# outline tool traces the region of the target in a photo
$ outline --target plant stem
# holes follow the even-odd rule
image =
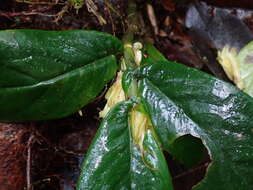
[[[137,6],[135,0],[129,0],[128,3],[128,8],[127,15],[128,13],[127,20],[128,28],[123,38],[124,45],[125,44],[133,42],[134,38],[134,36],[139,30],[138,25],[139,27],[139,14],[137,10]]]
[[[129,0],[128,3],[128,8],[127,15],[128,13],[127,20],[128,28],[122,40],[124,44],[124,57],[125,63],[127,68],[132,67],[137,67],[136,63],[135,65],[134,56],[135,56],[132,48],[132,44],[134,40],[135,34],[137,34],[138,33],[140,24],[139,19],[139,13],[137,10],[137,6],[135,0]]]

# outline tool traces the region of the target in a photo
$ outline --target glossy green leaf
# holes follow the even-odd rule
[[[250,190],[253,186],[253,123],[252,119],[253,111],[253,99],[235,87],[200,71],[175,63],[163,61],[146,66],[137,71],[139,82],[139,92],[146,111],[149,115],[158,136],[164,147],[169,149],[172,144],[180,137],[188,134],[200,138],[208,150],[212,161],[207,170],[205,178],[197,185],[192,189],[197,190],[211,190],[215,189],[220,190]],[[187,157],[188,153],[183,156]]]
[[[152,62],[152,60],[155,61],[166,61],[166,59],[163,54],[156,49],[155,46],[149,43],[146,43],[144,47],[144,54],[149,56],[145,57],[143,57],[143,63],[150,62]]]
[[[171,180],[165,159],[153,134],[150,130],[146,131],[143,143],[144,154],[142,155],[139,147],[133,141],[131,135],[130,127],[128,123],[129,117],[129,112],[133,105],[129,100],[118,104],[110,111],[102,122],[98,131],[87,154],[86,160],[84,161],[83,168],[77,187],[78,190],[123,190],[123,189],[127,190],[131,189],[138,190],[168,190],[172,189]]]
[[[173,155],[174,158],[178,160],[188,168],[191,168],[199,164],[200,161],[202,161],[205,152],[205,148],[201,140],[189,135],[183,136],[179,138],[178,138],[171,144],[168,143],[168,139],[166,135],[168,133],[165,133],[161,132],[162,135],[165,135],[164,139],[165,140],[161,139],[162,144],[162,148]],[[135,81],[135,86],[139,86],[137,84],[138,79],[142,78],[138,69],[128,69],[125,73],[124,71],[122,82],[122,86],[126,94],[130,94],[129,92],[131,89],[131,85],[132,87]],[[152,64],[155,61],[151,58],[149,58],[145,64],[148,62]],[[163,70],[160,70],[156,72],[163,72]],[[135,94],[139,94],[138,92]],[[185,156],[187,153],[187,157]]]
[[[122,87],[125,93],[128,94],[129,91],[134,79],[133,74],[134,76],[135,70],[136,69],[131,68],[126,71],[128,72],[124,72],[122,78]]]
[[[110,35],[93,31],[51,31],[29,30],[8,30],[0,32],[0,121],[14,121],[51,119],[63,117],[76,111],[94,99],[101,91],[107,82],[112,79],[116,72],[117,68],[116,59],[114,55],[122,52],[122,44],[118,39]]]

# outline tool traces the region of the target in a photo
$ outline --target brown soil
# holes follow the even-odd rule
[[[76,181],[79,174],[83,156],[87,150],[99,124],[98,114],[98,110],[103,108],[105,102],[103,98],[99,98],[83,109],[84,116],[82,117],[77,114],[58,120],[14,124],[4,123],[0,124],[0,190],[21,190],[29,188],[36,190],[74,190]],[[105,1],[93,0],[98,8],[98,12],[104,19],[107,23],[102,26],[96,16],[87,10],[85,4],[78,12],[73,8],[69,7],[67,11],[61,16],[58,15],[67,5],[66,1],[60,0],[55,5],[55,0],[30,0],[30,3],[21,3],[14,0],[0,0],[0,29],[18,29],[23,28],[53,30],[64,30],[81,29],[96,30],[110,33],[120,38],[122,37],[127,27],[126,16],[126,9],[127,5],[125,0],[107,0],[108,4],[102,3]],[[197,68],[215,75],[221,78],[227,78],[222,70],[217,73],[213,73],[194,46],[192,40],[184,26],[184,19],[189,0],[180,0],[184,3],[176,3],[172,0],[151,1],[137,0],[139,10],[142,14],[143,26],[143,38],[150,40],[168,59],[181,62],[189,66]],[[175,190],[190,190],[190,188],[204,177],[205,170],[209,162],[208,155],[198,167],[191,169],[187,169],[175,161],[168,155],[166,155],[173,178]],[[237,8],[231,8],[235,6],[245,7],[249,1],[245,0],[239,4],[235,1],[213,1],[212,4],[220,6],[224,6],[228,5],[236,14]],[[150,16],[147,12],[147,2],[153,6],[156,17],[157,26],[152,26],[150,22]],[[241,19],[252,29],[252,12],[248,12],[243,10]]]

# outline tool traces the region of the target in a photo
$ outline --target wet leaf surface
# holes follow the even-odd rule
[[[140,148],[134,141],[131,134],[131,128],[129,125],[129,113],[134,103],[124,101],[118,104],[110,111],[102,122],[99,129],[87,154],[86,159],[83,164],[83,170],[78,183],[77,190],[84,190],[92,189],[96,190],[105,189],[111,190],[124,189],[149,189],[155,189],[159,190],[168,189],[168,190],[172,189],[171,181],[166,162],[158,144],[155,139],[151,130],[147,131],[143,140],[144,152],[142,152]]]
[[[208,150],[212,161],[208,168],[206,176],[194,189],[212,189],[217,188],[222,190],[231,189],[243,189],[248,190],[252,185],[253,170],[250,166],[253,162],[252,158],[253,152],[252,146],[250,145],[253,137],[251,116],[253,111],[253,99],[235,87],[208,75],[176,63],[166,62],[159,62],[142,68],[140,72],[137,76],[143,78],[140,82],[140,92],[144,106],[152,121],[158,135],[165,148],[170,149],[169,145],[173,144],[177,138],[183,135],[190,134],[201,139]]]
[[[93,0],[99,7],[99,11],[107,21],[107,25],[101,26],[96,17],[88,12],[86,7],[80,9],[78,15],[74,9],[65,14],[63,18],[57,23],[54,22],[55,17],[49,15],[54,15],[63,9],[63,5],[56,5],[52,6],[44,5],[34,5],[23,3],[17,3],[13,0],[2,0],[0,7],[0,29],[20,28],[56,30],[85,29],[93,29],[108,32],[112,34],[115,33],[120,38],[124,31],[122,23],[126,25],[124,17],[126,9],[126,1],[118,0],[109,0],[113,7],[121,14],[122,18],[110,11],[108,7],[103,5],[100,0]],[[226,75],[219,70],[215,73],[207,64],[212,65],[216,57],[212,49],[208,51],[212,55],[203,61],[203,53],[206,49],[200,50],[196,47],[201,43],[206,44],[203,40],[199,43],[193,44],[191,43],[193,36],[190,36],[184,28],[184,20],[186,11],[188,7],[187,1],[177,1],[174,12],[168,11],[168,6],[167,8],[158,1],[150,1],[154,7],[159,28],[162,32],[162,36],[157,36],[152,33],[152,30],[147,30],[149,38],[154,42],[156,47],[170,60],[175,60],[215,75],[222,78]],[[66,177],[71,175],[76,172],[75,176],[78,177],[78,169],[73,172],[73,168],[78,168],[79,158],[75,159],[76,155],[71,154],[59,154],[55,155],[55,149],[46,143],[46,147],[40,147],[44,151],[39,151],[35,145],[33,156],[41,158],[33,162],[32,180],[35,189],[46,190],[73,190],[76,178]],[[67,120],[58,120],[47,123],[43,123],[43,126],[47,129],[42,132],[46,139],[54,140],[58,143],[60,147],[67,150],[76,149],[73,145],[66,142],[70,138],[74,136],[76,140],[72,143],[79,141],[76,139],[83,138],[84,145],[80,146],[84,148],[82,152],[86,151],[91,140],[95,133],[98,123],[93,123],[89,128],[87,119],[76,119],[77,115],[69,117]],[[170,155],[166,154],[166,158],[169,163],[170,171],[172,171],[174,186],[176,190],[188,190],[205,175],[206,162],[193,170],[189,170],[178,164],[172,159]],[[245,22],[252,32],[253,28],[252,11],[247,8],[252,8],[252,4],[250,0],[244,0],[240,1],[234,0],[204,0],[211,5],[219,6],[227,10],[238,18]],[[150,26],[149,20],[146,14],[145,1],[138,0],[138,5],[146,23],[145,28]],[[92,103],[92,106],[88,106],[86,113],[94,112],[90,115],[85,115],[88,120],[94,120],[93,115],[98,112],[93,110],[103,106]],[[49,158],[52,162],[45,167],[45,163]],[[35,122],[38,125],[42,127],[42,124]],[[8,152],[2,152],[2,154],[8,154]],[[5,128],[6,132],[11,129]],[[36,14],[29,14],[34,11]],[[170,19],[165,19],[168,15]],[[43,159],[46,154],[47,159]],[[23,182],[23,187],[27,186]],[[112,19],[109,17],[112,13]],[[114,31],[113,28],[112,23],[114,23]],[[81,144],[77,143],[77,147]],[[77,151],[79,155],[79,147]],[[74,130],[67,130],[70,128]],[[51,167],[55,165],[58,167]]]
[[[0,112],[0,121],[17,121],[36,120],[55,119],[67,116],[79,110],[85,105],[95,99],[109,81],[115,76],[117,68],[117,61],[115,56],[121,52],[122,48],[121,42],[116,38],[110,35],[93,31],[59,31],[8,30],[0,32],[0,37],[1,72],[0,83],[0,103],[1,107]]]

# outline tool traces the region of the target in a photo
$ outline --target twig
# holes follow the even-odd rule
[[[28,12],[12,12],[14,13],[10,12],[0,11],[0,15],[2,16],[9,17],[24,16],[26,16],[35,15],[39,13],[34,11]]]
[[[107,12],[108,10],[109,17],[111,22],[113,35],[115,35],[115,27],[112,16],[111,12],[108,6],[107,5],[108,4],[105,4],[106,6]]]
[[[112,6],[110,2],[107,1],[109,0],[104,0],[104,3],[109,10],[110,13],[110,10],[115,14],[121,19],[121,24],[123,28],[124,33],[126,31],[125,28],[125,23],[124,23],[122,15],[118,12],[120,11],[118,11]]]
[[[27,0],[16,0],[16,2],[20,3],[24,3],[34,5],[52,5],[61,4],[59,5],[65,4],[60,2],[58,1],[60,0],[56,0],[55,2],[45,2],[41,1],[37,2],[36,0],[36,2]]]
[[[149,19],[154,31],[155,35],[157,35],[159,30],[158,27],[155,13],[154,9],[151,4],[147,4],[147,12]]]
[[[209,164],[210,163],[204,163],[204,164],[200,166],[189,170],[178,175],[174,177],[173,176],[173,180],[175,180],[190,174],[195,172],[204,168],[207,168]]]
[[[56,20],[55,18],[54,21],[56,24],[58,21],[62,19],[63,15],[67,12],[68,12],[69,6],[69,4],[66,4],[62,9],[62,10],[55,15],[56,16]]]
[[[86,6],[89,12],[93,13],[97,18],[100,24],[100,25],[104,25],[107,24],[106,20],[102,17],[98,11],[98,7],[97,6],[93,1],[94,0],[87,0],[85,1],[86,5]]]
[[[34,135],[32,134],[29,139],[27,145],[28,146],[27,153],[27,159],[26,170],[27,186],[27,190],[33,190],[33,187],[31,181],[31,154],[32,144],[34,139]]]
[[[52,15],[41,13],[43,12],[51,9],[54,6],[50,6],[44,9],[40,9],[34,10],[27,12],[12,12],[0,11],[0,16],[7,17],[5,18],[11,19],[12,17],[23,16],[27,16],[38,15],[52,17],[56,15]]]

